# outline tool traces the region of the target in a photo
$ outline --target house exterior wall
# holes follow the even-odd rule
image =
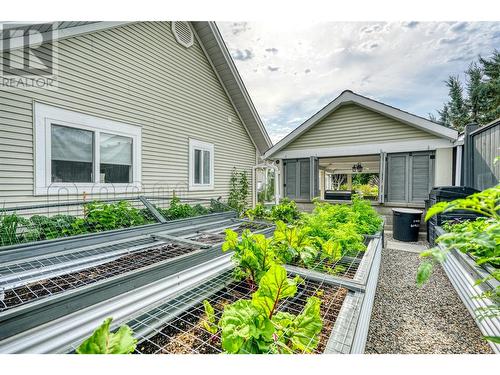
[[[208,198],[227,197],[232,167],[246,170],[251,180],[251,167],[256,164],[256,149],[197,40],[191,48],[186,48],[177,43],[171,31],[170,22],[140,22],[62,40],[58,44],[58,89],[51,91],[16,91],[0,90],[0,204],[5,206],[48,201],[46,196],[34,196],[34,148],[33,113],[34,103],[38,102],[132,125],[142,127],[142,182],[146,192],[159,187],[170,193],[174,187],[179,191],[186,191],[188,186],[188,138],[215,144],[215,186],[213,190],[185,192],[186,196]]]
[[[434,185],[437,186],[449,186],[453,185],[453,148],[442,148],[440,149],[436,149],[435,158],[435,165],[434,172],[435,170]]]
[[[330,147],[344,147],[350,145],[376,144],[389,142],[406,141],[421,141],[438,140],[440,138],[424,131],[400,122],[355,104],[346,104],[336,110],[284,148],[282,152],[290,150]]]

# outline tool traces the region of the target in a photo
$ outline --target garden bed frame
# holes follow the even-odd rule
[[[229,228],[241,233],[242,227],[252,226],[253,233],[272,234],[274,227],[272,223],[237,218],[235,211],[230,211],[169,221],[165,220],[147,197],[129,198],[141,203],[156,222],[138,226],[0,247],[0,294],[13,288],[99,266],[148,249],[171,243],[193,248],[193,250],[173,257],[162,258],[145,266],[126,269],[95,281],[50,295],[42,296],[0,311],[0,353],[69,353],[107,317],[113,317],[113,330],[123,323],[131,323],[169,301],[178,301],[190,295],[190,304],[174,304],[179,307],[160,317],[156,325],[144,323],[137,332],[138,338],[144,338],[153,334],[155,329],[216,291],[206,287],[213,280],[222,274],[228,274],[234,267],[230,253],[221,253],[224,229]],[[285,266],[290,273],[300,275],[307,280],[347,291],[337,314],[324,353],[363,353],[379,271],[384,232],[368,237],[368,248],[362,257],[348,260],[356,263],[356,272],[351,278],[331,275],[292,266]],[[18,209],[39,209],[82,205],[80,201],[23,207]],[[209,242],[192,240],[201,234],[213,235]],[[201,292],[192,298],[197,289]]]
[[[0,291],[10,288],[66,274],[108,262],[121,254],[147,247],[161,246],[170,243],[182,244],[194,247],[192,252],[156,262],[142,267],[131,268],[97,281],[49,295],[31,300],[0,312],[0,340],[3,340],[67,315],[145,285],[149,284],[185,269],[208,261],[221,255],[221,243],[211,244],[195,242],[185,238],[201,231],[220,230],[225,228],[248,224],[247,220],[236,219],[236,212],[229,211],[167,222],[151,224],[129,228],[17,245],[0,248]],[[273,227],[269,225],[257,232],[267,234],[272,233]],[[0,341],[0,348],[4,344]]]
[[[115,281],[109,285],[95,284],[91,287],[82,287],[75,299],[66,294],[62,295],[70,301],[52,301],[44,306],[39,313],[46,316],[49,310],[65,310],[63,314],[45,320],[44,324],[37,324],[29,328],[25,326],[14,335],[0,341],[0,353],[57,353],[72,352],[106,317],[114,317],[112,328],[116,329],[119,325],[138,319],[168,301],[177,301],[175,310],[169,311],[155,324],[146,323],[136,333],[139,338],[145,338],[161,325],[177,316],[194,304],[200,302],[215,291],[206,288],[207,281],[229,271],[235,266],[231,260],[232,252],[221,255],[219,246],[212,246],[209,250],[170,264],[165,268],[132,273],[131,277]],[[327,285],[338,286],[348,290],[325,349],[324,353],[362,353],[364,349],[379,270],[382,245],[382,235],[372,236],[365,255],[361,260],[356,276],[353,280],[319,273],[312,273],[300,268],[289,270],[313,281],[319,281]],[[12,318],[21,325],[34,318],[32,310]],[[177,302],[189,294],[189,303],[181,304]],[[193,298],[193,292],[197,290],[203,291]],[[76,308],[68,309],[73,304],[80,304]],[[96,294],[102,297],[96,299]],[[22,309],[13,309],[18,312]]]
[[[472,257],[457,250],[452,250],[448,255],[442,265],[455,290],[473,318],[478,327],[485,336],[500,336],[500,316],[482,319],[478,319],[476,310],[487,306],[489,300],[478,298],[483,292],[496,288],[500,283],[496,280],[492,278],[483,283],[476,285],[476,280],[483,279],[490,276],[492,270],[488,265],[482,266],[477,265]],[[496,344],[490,341],[487,341],[495,353],[500,353],[500,344]],[[442,227],[435,226],[436,237],[446,233]],[[438,247],[443,247],[438,243]]]

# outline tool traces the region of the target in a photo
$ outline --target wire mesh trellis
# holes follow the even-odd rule
[[[305,264],[301,261],[297,259],[289,263],[290,265],[328,274],[333,276],[353,279],[357,272],[362,258],[366,251],[357,251],[350,256],[344,256],[339,259],[323,258],[319,256],[315,259]]]
[[[172,220],[209,214],[229,211],[232,209],[220,199],[193,198],[180,196],[175,194],[170,196],[166,195],[160,195],[144,196],[151,203],[166,220]]]
[[[314,259],[310,260],[306,263],[298,257],[287,263],[290,264],[288,265],[328,274],[332,276],[350,279],[354,279],[355,278],[361,263],[366,254],[370,249],[372,237],[367,237],[364,241],[366,248],[364,249],[348,249],[342,257],[336,259],[318,254]]]
[[[0,247],[9,246],[86,234],[133,227],[178,219],[228,211],[231,209],[219,200],[195,198],[180,198],[176,196],[152,196],[148,198],[141,196],[135,197],[125,197],[100,200],[59,201],[54,203],[6,208],[0,210]],[[160,218],[151,210],[149,202],[159,211]]]
[[[271,223],[243,220],[239,219],[237,220],[233,220],[233,224],[221,226],[215,228],[204,230],[197,231],[196,233],[190,235],[186,238],[190,240],[202,243],[210,244],[212,245],[224,242],[226,235],[226,230],[230,229],[241,235],[243,231],[247,229],[254,233],[258,233],[274,227],[275,226]]]
[[[61,238],[90,233],[94,233],[155,223],[158,221],[138,198],[117,198],[103,201],[85,201],[85,200],[54,203],[43,205],[22,206],[4,209],[0,211],[0,246],[18,245],[24,243]]]
[[[157,263],[165,261],[202,250],[202,248],[194,245],[174,241],[170,242],[156,242],[152,245],[135,249],[129,245],[127,251],[110,258],[103,258],[100,263],[94,257],[94,264],[79,264],[69,272],[50,271],[45,274],[38,275],[35,280],[23,280],[23,274],[11,273],[10,278],[4,281],[4,285],[0,284],[0,312],[43,298],[55,295],[122,274],[136,270]],[[24,269],[35,266],[29,262],[25,265],[19,264],[12,266],[7,266],[7,271],[14,271]],[[76,255],[71,253],[70,258]]]
[[[201,286],[192,289],[174,299],[143,313],[138,317],[126,323],[134,330],[139,341],[136,352],[145,354],[160,353],[173,353],[210,354],[222,352],[219,332],[212,334],[204,328],[205,311],[202,301],[206,298],[214,308],[217,321],[221,316],[225,306],[238,300],[251,298],[252,291],[245,281],[238,282],[233,280],[231,272],[227,272],[205,282]],[[314,281],[306,279],[298,286],[298,292],[293,296],[280,301],[277,311],[287,312],[297,315],[303,312],[308,297],[315,296],[321,299],[321,316],[323,324],[319,337],[319,344],[314,349],[311,339],[311,353],[322,353],[326,347],[343,302],[349,291],[345,288],[329,284],[324,281]]]

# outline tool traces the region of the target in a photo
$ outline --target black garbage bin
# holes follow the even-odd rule
[[[421,221],[422,211],[420,210],[404,208],[393,208],[393,235],[394,239],[407,242],[414,242],[418,241],[418,235]]]

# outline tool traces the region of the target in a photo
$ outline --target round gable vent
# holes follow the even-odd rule
[[[176,21],[172,23],[172,31],[178,43],[182,45],[187,48],[193,45],[194,41],[194,35],[192,30],[188,22],[182,21]]]

